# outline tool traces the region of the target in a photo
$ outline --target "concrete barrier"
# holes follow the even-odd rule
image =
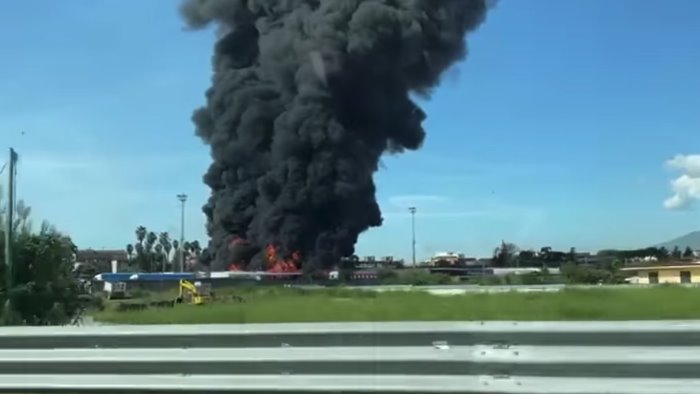
[[[0,392],[48,392],[52,391],[119,392],[364,392],[539,393],[597,394],[692,393],[700,392],[700,321],[668,321],[664,322],[442,322],[203,325],[70,327],[24,327],[0,329]]]

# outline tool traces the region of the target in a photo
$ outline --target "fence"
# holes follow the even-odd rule
[[[238,325],[58,327],[24,327],[0,329],[0,392],[130,392],[290,392],[469,393],[594,394],[699,393],[700,387],[700,322],[520,322],[360,323]]]

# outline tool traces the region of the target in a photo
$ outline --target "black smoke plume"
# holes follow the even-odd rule
[[[206,92],[207,104],[192,115],[199,136],[210,146],[213,163],[203,179],[213,192],[204,209],[211,239],[207,250],[214,270],[240,260],[248,261],[247,269],[262,269],[264,246],[275,245],[280,255],[288,257],[294,251],[301,252],[305,271],[334,265],[342,257],[352,255],[359,234],[371,227],[383,224],[376,198],[373,177],[382,154],[419,149],[424,139],[424,112],[409,98],[409,92],[427,97],[446,69],[466,56],[465,35],[483,23],[490,0],[186,0],[180,9],[189,27],[200,28],[215,23],[219,37],[214,51],[212,87]]]

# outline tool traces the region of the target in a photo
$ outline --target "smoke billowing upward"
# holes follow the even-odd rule
[[[382,154],[418,149],[424,140],[423,113],[409,97],[410,92],[427,96],[445,70],[466,56],[465,35],[483,22],[490,0],[186,0],[180,9],[190,27],[201,28],[213,23],[219,28],[213,63],[212,87],[206,92],[207,104],[192,115],[199,136],[211,147],[213,163],[203,179],[213,192],[203,210],[208,218],[209,250],[213,270],[257,254],[248,268],[260,268],[263,247],[272,244],[285,257],[300,251],[305,269],[334,265],[340,257],[352,255],[359,233],[383,223],[376,199],[373,177]],[[242,238],[251,244],[241,249],[240,244]]]

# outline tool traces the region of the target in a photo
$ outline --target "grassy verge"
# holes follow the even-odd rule
[[[137,311],[117,312],[112,305],[95,315],[96,320],[105,322],[135,324],[155,324],[178,323],[184,324],[229,323],[315,322],[332,321],[373,321],[490,320],[608,320],[700,319],[700,288],[662,286],[653,288],[623,289],[568,289],[552,293],[520,293],[470,294],[450,296],[436,296],[421,292],[377,292],[341,289],[315,290],[302,290],[282,288],[264,288],[242,289],[220,293],[217,301],[203,306],[179,305],[174,308]],[[233,294],[242,297],[246,302],[233,302]]]

